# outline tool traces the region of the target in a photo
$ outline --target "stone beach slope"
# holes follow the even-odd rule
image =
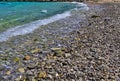
[[[91,8],[90,9],[89,11],[72,11],[73,15],[72,16],[41,27],[32,33],[26,35],[13,37],[8,40],[8,41],[0,43],[0,80],[3,81],[120,81],[120,26],[120,3],[103,3],[101,4],[89,4],[87,5]]]

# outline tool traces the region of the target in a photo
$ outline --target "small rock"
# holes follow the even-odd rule
[[[35,49],[30,52],[33,53],[37,53],[41,51],[41,49],[39,48],[35,48]]]
[[[51,48],[51,49],[55,54],[57,56],[61,56],[64,52],[63,53],[62,48]]]
[[[56,61],[54,59],[50,59],[45,62],[49,64],[51,63],[54,63]]]
[[[65,53],[65,56],[66,58],[71,56],[71,54],[69,53]]]
[[[38,41],[38,38],[34,38],[33,41]]]
[[[5,52],[4,51],[0,51],[0,54],[5,54]]]
[[[61,50],[61,48],[51,48],[52,51],[57,51]]]
[[[65,52],[58,50],[60,51],[56,51],[54,52],[55,54],[53,55],[57,56],[60,56]]]
[[[20,68],[17,70],[21,73],[24,73],[25,71],[25,69],[24,68]]]
[[[57,77],[60,75],[57,73],[54,75]]]
[[[40,72],[38,75],[39,78],[46,78],[47,76],[46,72]]]
[[[22,77],[21,75],[19,76],[14,80],[16,81],[20,81]]]
[[[31,57],[28,55],[27,54],[24,58],[24,60],[29,60]]]
[[[34,63],[36,62],[32,62],[27,64],[26,65],[28,69],[34,69],[38,64],[38,62]]]
[[[81,39],[77,37],[73,38],[77,41],[79,41]]]
[[[52,79],[53,78],[52,75],[51,76],[49,73],[48,78]]]
[[[9,71],[7,71],[6,74],[9,75],[12,73]]]
[[[20,58],[18,57],[16,57],[12,60],[15,62],[19,62],[20,60]]]
[[[91,18],[97,18],[101,16],[93,15],[92,14]]]

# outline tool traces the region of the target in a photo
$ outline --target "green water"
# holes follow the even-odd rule
[[[12,27],[16,27],[15,26],[24,24],[29,23],[33,21],[41,19],[41,20],[47,18],[56,14],[59,14],[74,8],[76,7],[76,5],[71,3],[55,2],[0,2],[0,32]]]

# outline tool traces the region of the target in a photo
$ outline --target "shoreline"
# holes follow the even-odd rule
[[[87,11],[88,9],[87,5],[86,4],[75,2],[77,3],[71,3],[73,4],[80,5],[80,7],[82,6],[82,8],[81,8],[77,8],[77,7],[68,11],[66,11],[60,14],[57,14],[53,16],[46,18],[42,20],[33,21],[33,22],[18,26],[13,27],[8,29],[5,31],[1,33],[0,34],[0,38],[1,38],[0,42],[6,41],[10,39],[8,38],[12,38],[11,37],[19,35],[23,35],[31,33],[35,30],[39,28],[40,26],[49,24],[50,23],[63,19],[72,15],[71,12],[77,10],[81,9],[79,10],[83,11],[81,10]]]
[[[0,79],[4,81],[11,80],[9,81],[15,80],[19,81],[21,80],[25,80],[32,81],[30,80],[52,81],[57,80],[57,81],[61,80],[66,81],[74,80],[77,81],[79,80],[84,81],[88,80],[89,81],[93,80],[98,81],[118,81],[120,80],[119,73],[119,65],[120,41],[119,43],[120,37],[120,31],[119,33],[120,27],[119,29],[120,23],[119,14],[120,8],[119,3],[105,3],[103,4],[89,5],[91,9],[87,12],[75,12],[73,16],[57,21],[41,27],[36,30],[32,33],[22,36],[18,36],[10,38],[11,39],[6,42],[4,42],[0,43],[0,62],[3,62],[3,64],[0,63],[0,75],[1,75]],[[82,17],[81,14],[85,14]],[[83,20],[81,20],[80,22],[81,16]],[[114,11],[116,12],[111,12]]]
[[[47,25],[48,24],[56,21],[70,16],[70,12],[68,11],[61,14],[58,14],[48,18],[41,20],[33,21],[33,22],[18,26],[8,29],[5,31],[1,33],[0,34],[0,38],[1,38],[0,42],[6,41],[10,39],[8,38],[14,37],[12,36],[23,35],[28,34],[33,32],[33,31],[37,29],[41,26],[43,25]]]

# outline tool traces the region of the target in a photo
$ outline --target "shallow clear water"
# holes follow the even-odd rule
[[[67,17],[72,15],[71,12],[72,9],[79,11],[77,10],[84,11],[89,10],[89,7],[85,4],[76,2],[68,3],[70,2],[65,3],[61,2],[0,2],[0,42],[6,41],[7,40],[11,37],[13,36],[22,35],[30,33],[36,29],[43,25],[47,25],[48,24],[56,21]]]
[[[46,18],[52,16],[56,14],[59,14],[74,8],[76,7],[76,5],[71,3],[54,2],[53,2],[0,2],[0,31],[3,31],[11,27],[13,27],[19,25],[25,24],[33,21]]]

